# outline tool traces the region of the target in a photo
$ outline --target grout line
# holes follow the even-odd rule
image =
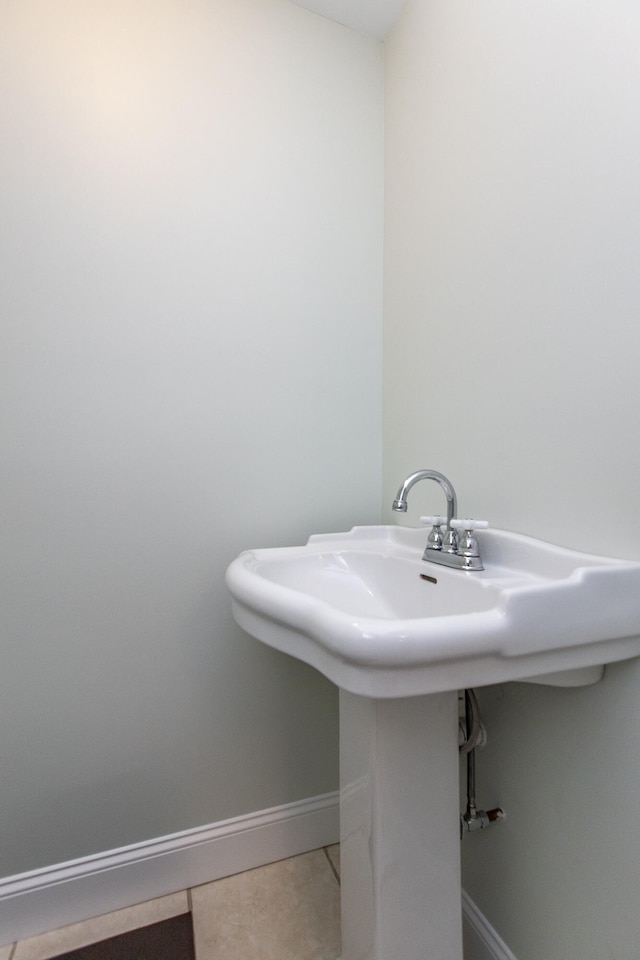
[[[196,920],[193,903],[192,888],[187,888],[186,891],[187,902],[190,916],[192,936],[194,960],[198,960],[198,943],[196,935]]]
[[[340,876],[328,852],[328,848],[324,847],[323,850],[332,872],[339,886],[341,885]]]

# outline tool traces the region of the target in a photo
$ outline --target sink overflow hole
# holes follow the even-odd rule
[[[437,578],[434,577],[426,574],[421,573],[420,575],[419,575],[422,580],[435,584],[437,584]]]

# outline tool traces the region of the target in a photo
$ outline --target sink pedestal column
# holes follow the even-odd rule
[[[342,960],[462,960],[457,692],[397,699],[369,699],[340,690],[340,719]]]

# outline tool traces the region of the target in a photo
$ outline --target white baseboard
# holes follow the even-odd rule
[[[463,929],[464,935],[464,960],[517,960],[517,959],[465,891],[462,892]]]
[[[335,792],[281,806],[11,877],[0,879],[0,946],[125,907],[339,842],[339,794]]]

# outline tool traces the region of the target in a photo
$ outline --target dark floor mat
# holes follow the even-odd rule
[[[191,913],[188,913],[108,939],[59,956],[56,960],[195,960]]]

